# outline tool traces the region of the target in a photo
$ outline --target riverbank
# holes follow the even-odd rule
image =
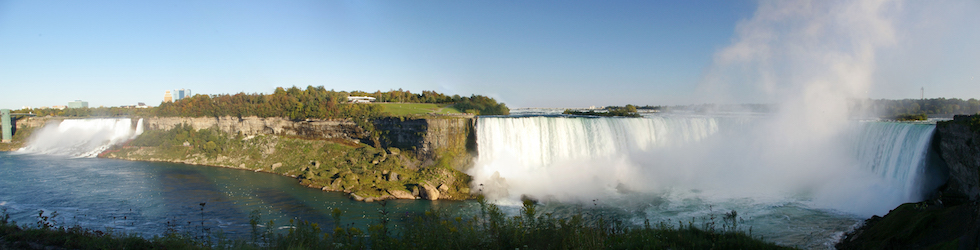
[[[369,202],[392,199],[464,200],[472,198],[469,186],[470,177],[462,172],[471,164],[472,158],[466,147],[470,136],[471,116],[458,117],[398,118],[378,119],[373,125],[375,132],[366,132],[351,122],[343,120],[317,121],[313,120],[295,122],[277,118],[236,118],[230,117],[208,118],[143,118],[146,131],[134,140],[106,150],[99,157],[125,160],[167,162],[241,169],[278,174],[295,178],[304,186],[329,191],[345,192],[354,200]],[[360,142],[373,134],[380,137],[368,140],[386,144],[374,146]]]

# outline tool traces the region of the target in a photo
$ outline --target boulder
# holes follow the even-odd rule
[[[350,193],[350,197],[356,201],[363,201],[366,199],[360,196],[355,193]]]
[[[275,163],[271,165],[271,166],[272,171],[276,171],[274,170],[280,167],[282,167],[283,164],[281,163]]]
[[[398,174],[394,172],[390,172],[388,175],[388,181],[392,182],[397,181],[399,181]]]
[[[438,200],[440,193],[438,189],[432,185],[428,183],[425,183],[421,185],[422,190],[420,190],[421,197],[424,199],[433,200]]]
[[[415,195],[405,190],[396,189],[394,190],[387,190],[388,193],[392,196],[397,199],[415,199]]]
[[[449,188],[449,186],[445,184],[442,184],[438,186],[438,190],[441,192],[448,192]]]

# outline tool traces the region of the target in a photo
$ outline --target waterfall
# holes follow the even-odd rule
[[[135,129],[130,118],[108,118],[104,119],[67,119],[60,122],[48,124],[33,133],[26,146],[18,152],[39,154],[62,155],[76,157],[94,157],[105,150],[112,146],[129,140],[142,133],[142,119],[138,120]]]
[[[641,118],[530,117],[480,117],[476,124],[478,155],[475,166],[467,171],[474,179],[473,188],[494,199],[513,200],[523,195],[566,201],[588,201],[632,193],[660,193],[672,190],[684,190],[730,198],[749,197],[795,197],[821,207],[845,210],[860,214],[879,214],[899,204],[922,198],[919,181],[934,125],[920,124],[871,122],[853,122],[852,126],[826,137],[811,137],[804,130],[792,128],[774,128],[766,117],[749,117],[651,116]]]
[[[925,157],[936,125],[889,122],[863,122],[853,144],[855,157],[861,161],[863,167],[867,168],[882,177],[900,184],[910,199],[918,199],[920,195],[920,174],[925,173]]]
[[[571,118],[538,116],[515,118],[483,118],[479,119],[478,140],[478,150],[481,160],[490,160],[502,154],[508,154],[517,158],[523,167],[534,168],[547,166],[561,160],[590,159],[615,155],[620,152],[637,151],[646,151],[651,148],[695,142],[718,132],[717,120],[708,118],[672,119],[657,117],[646,119],[614,118],[593,118],[575,117]]]

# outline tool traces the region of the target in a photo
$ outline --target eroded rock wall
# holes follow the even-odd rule
[[[399,118],[384,118],[376,121],[375,126],[382,134],[385,140],[383,147],[395,147],[414,151],[417,159],[436,159],[442,154],[448,153],[458,155],[475,153],[475,136],[473,128],[473,116],[453,117]]]
[[[974,131],[966,122],[974,117],[958,115],[951,121],[937,123],[934,142],[939,148],[940,155],[947,165],[949,173],[949,178],[943,192],[943,197],[956,197],[967,200],[980,200],[980,131]]]
[[[241,134],[245,136],[258,135],[273,135],[296,136],[314,139],[329,139],[333,138],[348,139],[360,139],[365,137],[363,130],[352,121],[344,119],[330,120],[320,120],[292,121],[286,118],[272,117],[268,118],[248,117],[243,118],[226,116],[227,117],[154,117],[144,118],[144,128],[150,130],[169,130],[181,124],[185,124],[196,129],[205,129],[215,127],[226,133],[233,134]]]

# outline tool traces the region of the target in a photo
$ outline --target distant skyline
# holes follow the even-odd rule
[[[276,87],[319,86],[340,91],[433,90],[448,94],[491,96],[511,107],[579,107],[617,105],[667,105],[709,103],[775,103],[815,88],[847,88],[848,97],[900,99],[918,98],[924,86],[926,98],[980,98],[980,2],[967,0],[933,1],[736,1],[285,1],[0,1],[0,108],[55,106],[78,100],[88,101],[90,107],[162,103],[166,90],[193,89],[193,94],[271,93]],[[813,77],[837,73],[839,77]],[[820,81],[842,82],[827,85]]]

